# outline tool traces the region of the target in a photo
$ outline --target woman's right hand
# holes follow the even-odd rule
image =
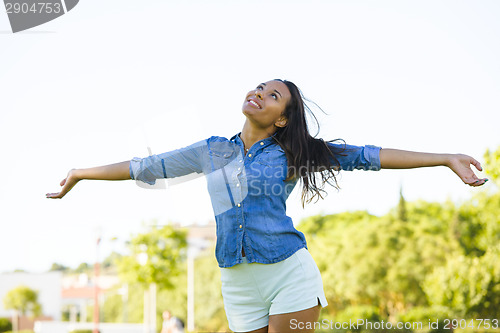
[[[77,169],[71,169],[68,173],[67,177],[60,182],[60,186],[62,186],[62,188],[60,192],[56,193],[48,193],[46,194],[46,198],[59,199],[65,196],[81,179],[77,177],[76,172],[77,174]]]

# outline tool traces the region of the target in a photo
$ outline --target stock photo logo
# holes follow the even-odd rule
[[[25,30],[38,26],[53,20],[65,14],[74,8],[78,4],[79,0],[47,0],[44,2],[40,2],[36,0],[4,0],[5,7],[13,33],[19,32]]]

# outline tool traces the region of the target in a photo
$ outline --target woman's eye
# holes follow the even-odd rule
[[[276,101],[277,99],[277,95],[273,93],[273,94],[270,95],[273,97]]]
[[[259,90],[263,90],[263,87],[261,86],[259,86],[255,89]]]

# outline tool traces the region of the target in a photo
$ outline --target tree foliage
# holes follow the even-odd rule
[[[55,263],[54,262],[49,270],[50,271],[59,271],[64,272],[69,270],[69,267],[65,266],[61,264]]]
[[[474,257],[461,255],[457,256],[450,256],[447,261],[445,266],[438,268],[424,280],[424,289],[432,305],[446,306],[450,308],[455,316],[459,318],[474,317],[483,318],[496,318],[500,312],[500,264],[500,244],[489,248],[483,256],[479,257]]]
[[[26,286],[21,285],[9,291],[5,296],[3,300],[5,308],[19,311],[23,315],[30,313],[35,317],[40,315],[42,311],[42,307],[38,301],[38,292]]]
[[[8,318],[0,318],[0,332],[4,332],[11,331],[12,329],[12,324]]]
[[[123,280],[131,284],[139,283],[145,286],[155,283],[160,287],[169,288],[173,288],[172,277],[179,273],[179,263],[185,255],[186,241],[186,231],[174,228],[173,226],[168,225],[161,227],[153,226],[149,232],[136,235],[130,242],[128,247],[130,251],[129,255],[117,258],[118,271]]]
[[[358,212],[352,213],[355,219],[346,218],[347,213],[343,213],[342,221],[355,220],[348,224],[344,222],[336,223],[338,216],[332,216],[332,222],[323,224],[328,227],[316,236],[309,246],[322,273],[327,297],[334,301],[331,310],[334,314],[348,306],[363,305],[377,306],[382,314],[391,317],[414,306],[427,304],[426,296],[419,283],[436,267],[444,264],[446,254],[457,249],[458,245],[452,240],[435,236],[447,234],[448,228],[443,218],[448,215],[440,205],[418,202],[406,206],[405,220],[399,219],[401,208],[399,207],[384,217],[375,218],[365,213]],[[428,212],[435,212],[435,216],[429,216]]]
[[[310,250],[322,273],[325,291],[330,304],[322,316],[345,318],[348,309],[374,306],[383,318],[394,321],[406,314],[434,315],[440,318],[446,313],[455,317],[497,318],[500,310],[500,260],[498,246],[500,242],[500,193],[486,189],[477,189],[469,200],[458,205],[453,203],[407,202],[401,197],[398,206],[384,216],[376,217],[364,212],[348,212],[327,216],[316,216],[303,220],[298,228],[306,234]],[[486,169],[495,180],[495,172],[489,171],[492,165],[487,165]],[[495,159],[492,163],[500,161],[497,151]]]
[[[484,156],[485,166],[485,170],[486,172],[497,186],[500,187],[500,147],[499,147],[494,151],[490,151],[489,149],[485,152]]]

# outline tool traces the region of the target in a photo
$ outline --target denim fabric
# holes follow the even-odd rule
[[[287,173],[287,161],[283,149],[270,137],[257,142],[244,155],[244,145],[238,133],[230,139],[214,136],[184,148],[144,158],[134,157],[130,163],[130,177],[153,185],[156,179],[163,178],[171,179],[178,177],[187,180],[194,175],[205,175],[217,225],[216,257],[220,267],[229,267],[243,262],[241,251],[243,246],[247,263],[257,262],[267,264],[279,262],[287,258],[301,248],[308,248],[303,234],[294,228],[291,218],[286,215],[286,201],[296,184],[296,180],[285,181]],[[344,149],[341,155],[336,155],[342,170],[380,170],[379,147],[373,146],[357,146],[328,143],[334,151]]]

